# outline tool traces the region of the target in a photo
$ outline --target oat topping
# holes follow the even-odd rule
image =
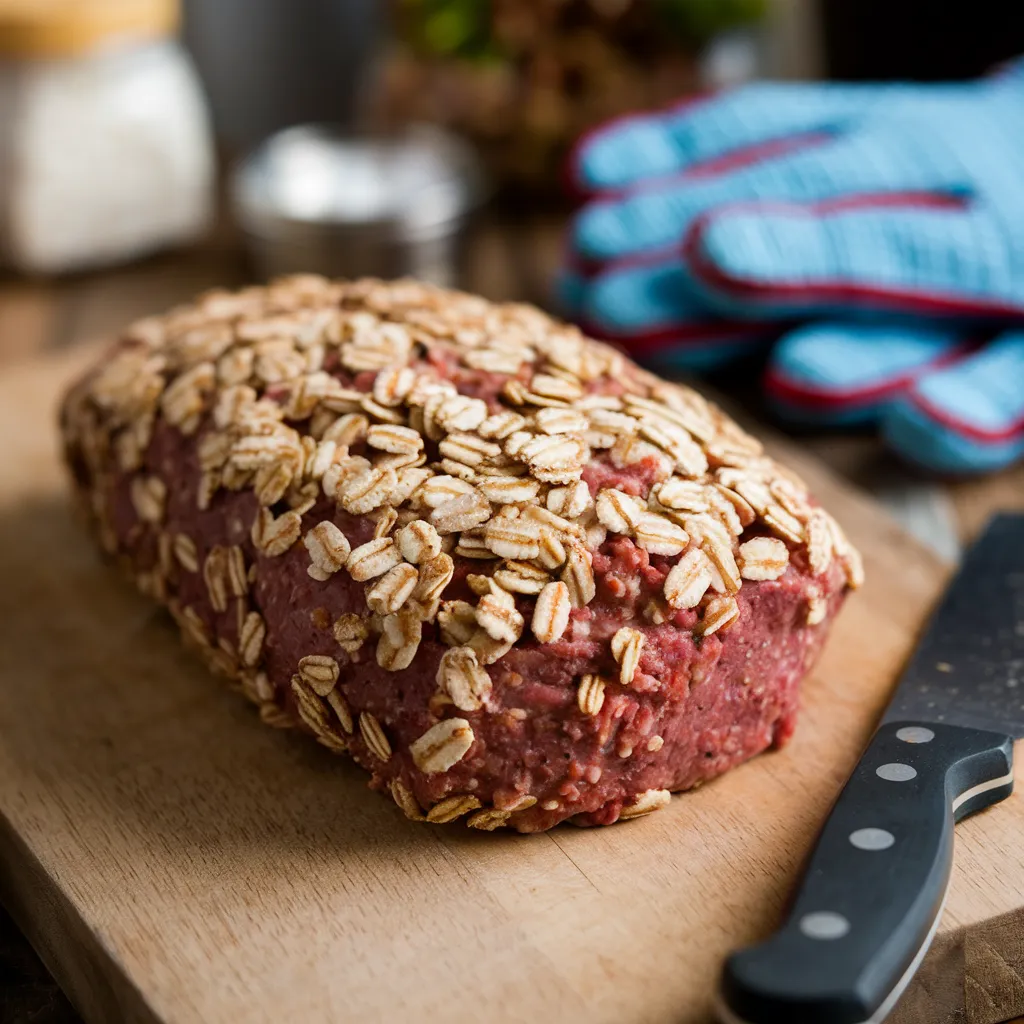
[[[419,579],[412,596],[424,605],[428,605],[439,599],[444,590],[450,582],[454,574],[454,563],[451,557],[446,553],[442,553],[422,564],[419,570]]]
[[[392,537],[380,537],[371,540],[352,550],[346,562],[346,568],[354,580],[362,582],[376,578],[402,563],[401,555]]]
[[[166,486],[160,478],[155,476],[147,477],[140,476],[133,478],[130,493],[132,503],[140,520],[154,524],[163,522],[166,496]]]
[[[453,647],[443,655],[437,673],[437,682],[440,688],[451,700],[456,707],[464,711],[476,711],[484,705],[491,692],[492,686],[490,676],[479,664],[476,653],[471,647]]]
[[[376,424],[368,428],[366,439],[368,446],[384,452],[402,455],[416,455],[423,449],[424,440],[421,434],[409,427],[387,424]]]
[[[339,676],[339,666],[336,660],[330,656],[320,655],[309,655],[300,659],[298,666],[300,678],[316,693],[322,697],[326,697],[334,688]]]
[[[412,594],[418,582],[419,574],[414,566],[403,562],[395,566],[379,579],[366,593],[366,599],[370,610],[378,614],[387,615],[398,611]]]
[[[202,650],[207,650],[210,646],[210,641],[206,625],[197,611],[191,606],[183,607],[175,616],[175,605],[171,604],[170,608],[171,612],[176,618],[183,631],[185,637],[195,646]]]
[[[414,520],[399,530],[396,535],[396,542],[404,559],[414,565],[431,561],[441,553],[441,537],[430,523],[420,520]]]
[[[389,785],[389,789],[396,804],[410,821],[424,821],[425,817],[420,806],[413,793],[404,785],[400,779],[393,779]]]
[[[475,813],[467,821],[469,827],[485,831],[493,831],[505,825],[513,812],[509,810],[500,810],[496,808],[486,808]]]
[[[513,596],[492,583],[489,592],[481,597],[476,607],[476,618],[478,623],[493,640],[514,643],[522,635],[524,620],[516,608]]]
[[[231,597],[245,597],[249,590],[249,571],[246,567],[246,553],[236,544],[227,549],[226,569],[227,577],[227,590]]]
[[[301,518],[293,509],[276,518],[268,508],[261,508],[254,520],[251,533],[253,543],[266,557],[275,557],[285,554],[298,539],[301,533]]]
[[[569,590],[565,583],[559,581],[545,584],[537,599],[531,624],[532,632],[540,643],[551,643],[561,638],[567,627],[572,606]]]
[[[134,326],[70,407],[64,432],[99,478],[116,465],[125,475],[133,528],[154,554],[136,573],[140,586],[169,603],[185,634],[258,703],[263,719],[285,725],[296,714],[330,749],[343,749],[357,725],[343,691],[348,663],[373,659],[387,672],[402,672],[423,644],[444,643],[430,707],[436,723],[408,748],[420,773],[443,773],[464,758],[475,741],[470,721],[445,714],[505,714],[519,722],[526,712],[493,699],[489,669],[515,646],[540,646],[588,637],[588,608],[604,585],[608,553],[628,548],[642,563],[655,593],[643,595],[645,629],[686,621],[698,639],[726,635],[744,608],[743,589],[808,573],[817,579],[806,596],[808,627],[827,618],[829,582],[841,571],[851,588],[863,581],[861,558],[836,522],[813,502],[800,478],[771,461],[756,441],[693,390],[657,380],[605,346],[525,305],[500,304],[410,281],[330,282],[304,275],[231,295],[223,291]],[[263,670],[275,642],[256,604],[263,559],[297,559],[325,596],[340,578],[358,583],[365,603],[332,620],[326,595],[317,628],[337,645],[332,656],[307,654],[276,693]],[[229,491],[247,495],[248,510],[214,546],[200,548],[173,513],[184,496],[172,494],[149,444],[165,424],[192,440],[198,464],[195,489],[184,497],[205,511]],[[578,713],[599,723],[607,687],[631,687],[643,654],[645,632],[626,626],[595,641],[618,665],[618,676],[583,675],[576,694]],[[439,822],[469,815],[468,824],[485,830],[508,823],[512,805],[486,806],[473,794],[450,795],[432,806],[407,777],[384,780],[407,816]],[[354,701],[359,735],[373,759],[388,764],[392,746],[378,720]],[[173,603],[184,574],[196,574],[216,621]],[[96,495],[92,506],[107,550],[118,550],[109,502]],[[663,807],[668,792],[651,789],[623,808],[623,819]],[[656,754],[663,739],[636,738],[637,749]]]
[[[686,553],[667,575],[664,584],[664,594],[666,599],[673,608],[682,609],[694,608],[700,603],[711,584],[713,579],[711,563],[706,554],[699,548],[694,548]]]
[[[658,789],[652,789],[640,794],[630,803],[624,806],[620,813],[620,820],[626,820],[647,814],[667,806],[671,798],[671,794],[668,790]]]
[[[577,693],[577,702],[580,709],[585,715],[595,716],[602,708],[605,698],[605,683],[598,675],[588,674],[581,679]]]
[[[572,540],[568,547],[565,566],[560,577],[568,588],[571,604],[577,608],[584,607],[591,602],[596,594],[596,585],[591,565],[592,556],[580,541]]]
[[[440,824],[448,823],[474,810],[480,808],[481,804],[479,799],[470,795],[455,795],[443,799],[429,810],[426,816],[427,821]]]
[[[670,520],[651,512],[645,512],[640,515],[634,529],[634,535],[637,545],[650,553],[669,556],[678,555],[686,549],[689,539],[684,529]]]
[[[294,715],[288,710],[280,707],[272,701],[268,701],[259,704],[259,716],[262,723],[272,728],[281,729],[293,729],[297,725]]]
[[[457,646],[466,644],[474,634],[476,630],[476,614],[473,605],[461,600],[456,600],[443,603],[437,615],[442,641],[450,646]]]
[[[644,635],[638,630],[632,628],[624,627],[616,632],[611,641],[612,654],[620,668],[620,683],[627,686],[632,682],[638,666],[641,652],[645,641]]]
[[[639,523],[644,510],[636,499],[614,488],[609,488],[600,491],[596,499],[596,509],[599,520],[610,532],[629,535]]]
[[[358,651],[369,635],[369,626],[367,620],[354,614],[346,614],[337,619],[333,627],[333,634],[340,647],[348,653],[352,654]]]
[[[705,609],[704,617],[698,628],[702,636],[707,636],[719,631],[725,631],[735,622],[739,615],[739,608],[735,599],[731,597],[716,597],[709,601]]]
[[[575,519],[581,516],[591,507],[593,503],[589,488],[584,481],[578,480],[568,485],[560,487],[552,487],[548,492],[546,499],[546,506],[548,510],[566,519]]]
[[[505,655],[513,647],[513,641],[504,641],[491,637],[483,628],[477,628],[466,642],[476,653],[478,658],[482,664],[487,665],[493,664]]]
[[[173,543],[173,554],[182,568],[191,573],[196,573],[199,569],[198,553],[194,542],[187,534],[179,533],[174,536]]]
[[[379,665],[387,671],[396,672],[408,667],[412,662],[421,641],[421,624],[418,609],[411,607],[405,607],[384,617],[380,636],[376,650],[376,658]]]
[[[468,721],[461,718],[451,718],[439,722],[433,726],[410,746],[410,751],[417,768],[428,774],[446,771],[461,760],[472,746],[474,739],[473,731]]]
[[[838,523],[832,518],[826,515],[825,519],[832,537],[832,544],[833,550],[842,564],[847,581],[850,586],[856,588],[862,585],[864,580],[864,573],[861,555],[850,543]]]
[[[212,607],[215,612],[222,613],[227,610],[229,597],[228,561],[229,557],[228,550],[222,546],[217,545],[210,549],[203,564],[203,576]]]
[[[700,546],[717,572],[722,584],[714,588],[721,591],[724,585],[725,590],[731,593],[737,592],[742,587],[739,571],[730,541],[719,535],[725,533],[720,527],[718,531],[708,530]]]
[[[757,537],[746,542],[739,547],[739,565],[742,578],[752,580],[777,580],[785,571],[789,563],[789,550],[781,540],[768,537]]]
[[[572,409],[558,408],[545,408],[537,412],[534,417],[534,422],[537,428],[544,434],[581,434],[590,428],[586,417],[583,413]]]
[[[264,620],[258,612],[253,611],[247,614],[239,632],[239,653],[242,664],[248,667],[253,667],[258,664],[261,654],[266,631]]]
[[[347,748],[345,736],[337,731],[334,720],[329,710],[330,705],[326,704],[297,673],[291,679],[291,689],[300,718],[315,735],[319,741],[330,749],[341,751]]]
[[[446,535],[469,531],[487,521],[491,514],[490,503],[475,489],[471,489],[468,493],[464,493],[443,502],[431,511],[430,520],[439,534]]]
[[[824,619],[827,613],[828,607],[827,601],[819,591],[812,591],[808,596],[808,603],[806,620],[807,626],[814,626],[820,624]]]
[[[388,761],[392,754],[391,746],[378,721],[371,713],[363,711],[359,717],[359,732],[370,753],[382,761]]]
[[[374,514],[377,516],[373,534],[375,540],[389,535],[398,520],[398,513],[393,506],[389,506]]]
[[[808,519],[806,525],[807,549],[808,563],[812,574],[816,576],[823,575],[828,569],[831,563],[833,550],[832,532],[829,527],[828,521],[824,513],[817,512],[812,514]]]

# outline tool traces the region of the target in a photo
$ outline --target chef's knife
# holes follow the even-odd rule
[[[718,1012],[726,1024],[856,1024],[882,1022],[919,965],[935,933],[942,912],[952,861],[954,823],[1007,797],[1012,792],[1012,737],[1024,736],[1024,515],[996,517],[965,559],[909,663],[880,726],[835,805],[813,851],[805,876],[783,927],[764,943],[732,955],[724,968]]]

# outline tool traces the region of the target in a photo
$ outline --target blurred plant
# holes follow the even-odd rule
[[[657,11],[669,30],[674,31],[680,38],[687,39],[703,44],[718,34],[759,21],[767,12],[768,0],[655,0]]]
[[[479,0],[403,0],[402,6],[406,9],[408,40],[418,51],[438,56],[476,59],[499,56],[492,33],[490,3]]]
[[[501,3],[490,0],[401,0],[409,42],[419,51],[436,56],[470,59],[498,59],[509,54],[506,40],[502,38]],[[639,0],[585,0],[596,19],[614,21],[630,14],[630,10],[649,5],[655,21],[681,43],[701,46],[717,34],[759,21],[766,12],[768,0]],[[550,7],[557,16],[559,6],[572,16],[573,3],[562,1],[544,5],[520,0],[523,9]]]
[[[628,111],[665,104],[698,87],[695,55],[715,35],[758,20],[765,12],[769,0],[392,0],[395,17],[395,42],[388,62],[382,106],[386,120],[424,120],[441,122],[476,141],[499,184],[536,195],[557,193],[558,169],[573,139],[592,125]]]

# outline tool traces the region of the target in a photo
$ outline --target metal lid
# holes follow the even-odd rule
[[[266,235],[325,228],[378,228],[391,230],[410,241],[448,230],[486,197],[478,162],[466,143],[432,126],[416,125],[396,136],[373,138],[352,136],[327,126],[310,125],[288,129],[266,140],[236,171],[231,190],[238,221],[247,232]]]

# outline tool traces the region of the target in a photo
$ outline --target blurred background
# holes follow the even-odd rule
[[[38,333],[17,327],[27,318],[51,315],[35,301],[58,302],[65,331],[75,336],[104,334],[128,317],[185,297],[198,288],[298,269],[337,273],[414,273],[502,298],[512,296],[548,304],[560,233],[571,201],[561,172],[574,141],[590,128],[625,112],[665,105],[692,94],[759,78],[973,77],[1024,48],[1024,14],[994,0],[954,3],[823,0],[0,0],[0,263],[10,274],[0,299],[0,350],[32,350]]]
[[[562,179],[566,155],[581,134],[611,117],[757,78],[973,77],[1024,48],[1024,12],[1009,13],[992,0],[964,3],[798,0],[0,0],[0,261],[11,275],[0,298],[0,349],[32,349],[36,338],[16,328],[40,297],[74,311],[57,317],[74,337],[106,333],[128,317],[184,298],[200,287],[302,269],[341,274],[408,272],[502,297],[549,303],[559,238],[571,199]]]

